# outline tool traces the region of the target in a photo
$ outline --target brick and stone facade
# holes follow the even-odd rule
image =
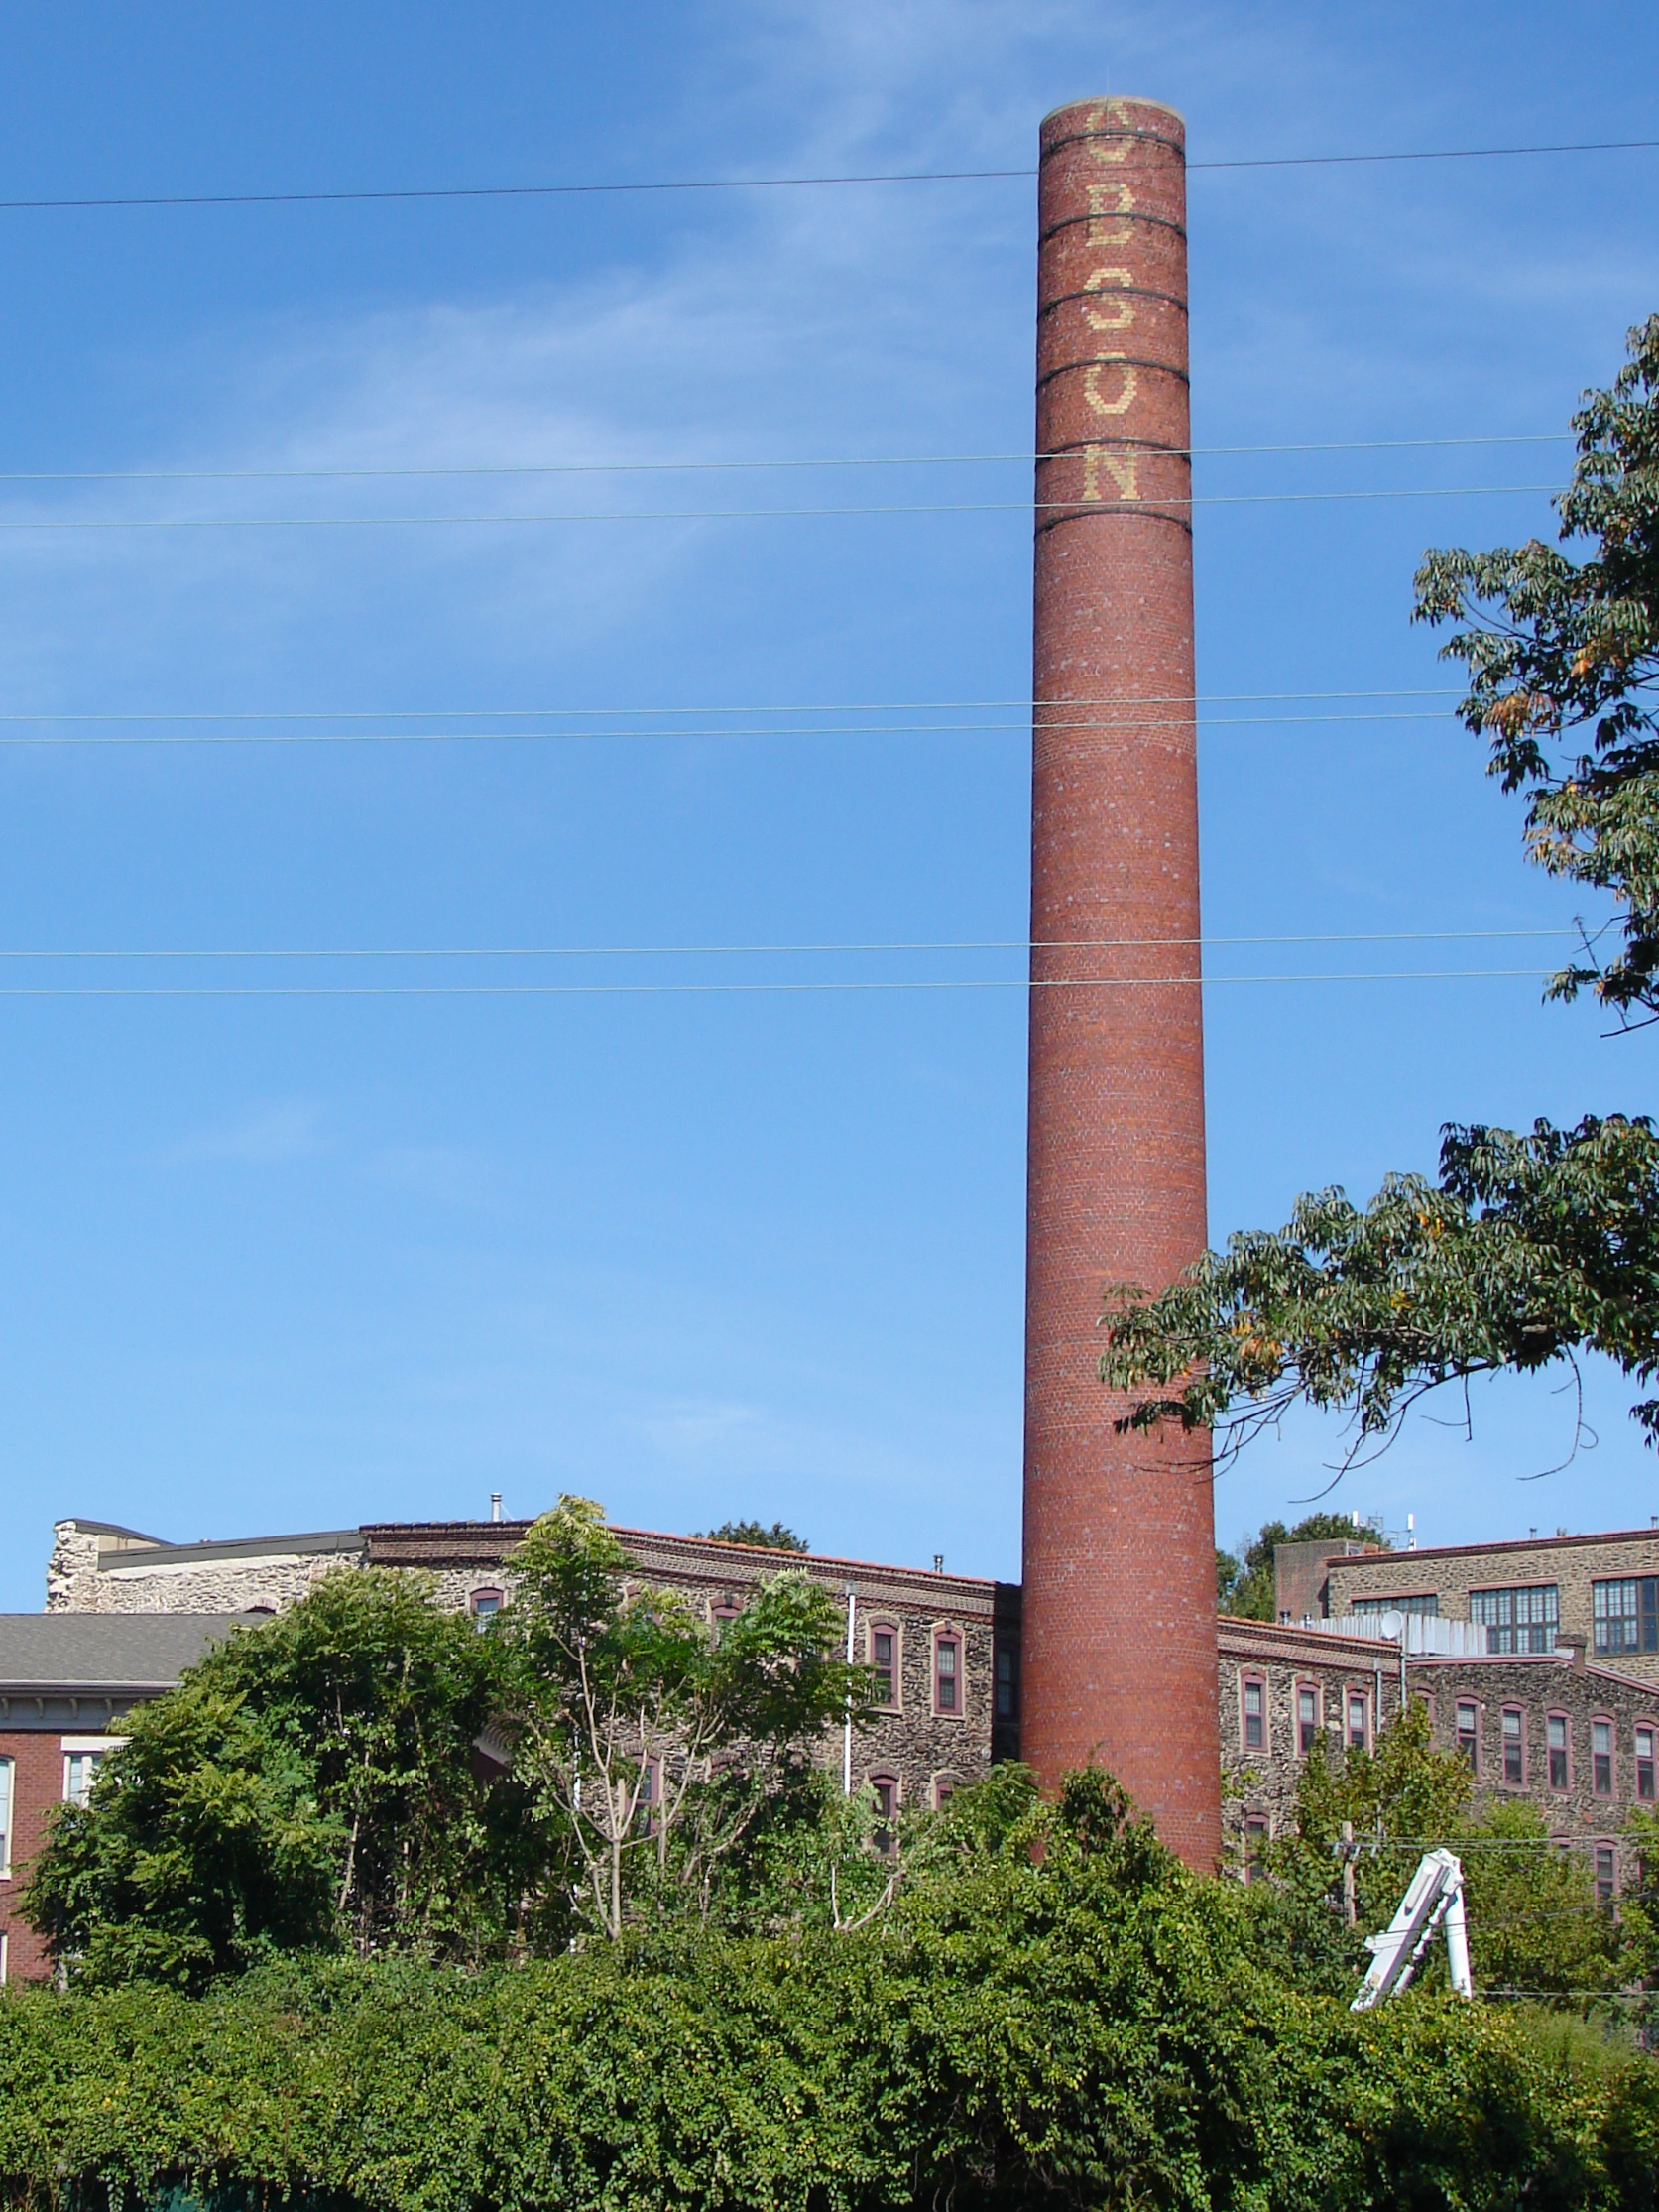
[[[1039,169],[1037,406],[1024,1521],[1024,1750],[1046,1783],[1094,1757],[1118,1773],[1172,1845],[1195,1864],[1213,1864],[1221,1837],[1213,1664],[1213,1510],[1207,1439],[1116,1433],[1123,1407],[1097,1380],[1103,1295],[1111,1283],[1162,1288],[1206,1247],[1206,1220],[1187,345],[1184,124],[1172,110],[1147,100],[1104,97],[1059,108],[1042,124]]]
[[[1659,1683],[1588,1659],[1582,1642],[1539,1654],[1406,1658],[1388,1637],[1224,1618],[1217,1625],[1211,1688],[1225,1802],[1224,1835],[1208,1865],[1242,1866],[1250,1834],[1279,1834],[1292,1816],[1306,1741],[1372,1744],[1408,1695],[1428,1705],[1438,1744],[1471,1757],[1481,1797],[1523,1796],[1540,1803],[1552,1832],[1582,1842],[1615,1842],[1632,1807],[1652,1803],[1653,1768],[1641,1768],[1642,1745],[1659,1752]],[[854,1656],[868,1664],[878,1660],[877,1636],[890,1637],[893,1704],[854,1738],[852,1781],[888,1783],[895,1803],[924,1806],[1021,1751],[1021,1590],[987,1580],[809,1554],[774,1553],[700,1538],[619,1528],[616,1533],[642,1581],[685,1592],[711,1623],[740,1611],[761,1575],[800,1566],[852,1610]],[[530,1522],[390,1523],[320,1535],[176,1546],[83,1523],[59,1526],[47,1626],[142,1633],[135,1592],[148,1597],[153,1614],[195,1616],[203,1592],[244,1618],[291,1603],[323,1572],[379,1567],[426,1573],[443,1603],[475,1613],[513,1600],[512,1552]],[[50,1738],[47,1781],[60,1791],[63,1730],[107,1725],[115,1707],[52,1708],[31,1731],[30,1761]],[[1333,1555],[1328,1572],[1399,1573],[1441,1555],[1364,1552]],[[939,1641],[954,1645],[955,1709],[940,1707]],[[1625,1564],[1633,1538],[1618,1536],[1582,1555]],[[837,1731],[820,1748],[824,1763],[839,1772],[845,1747]],[[1149,1609],[1136,1636],[1143,1644],[1157,1619]],[[1560,1761],[1552,1775],[1552,1722]],[[1598,1728],[1605,1767],[1598,1777]]]
[[[1632,1809],[1655,1809],[1659,1754],[1659,1686],[1618,1670],[1588,1663],[1576,1649],[1535,1656],[1406,1659],[1402,1685],[1399,1647],[1390,1641],[1222,1618],[1218,1632],[1220,1705],[1229,1860],[1240,1865],[1251,1832],[1267,1837],[1283,1832],[1293,1819],[1298,1776],[1307,1752],[1306,1730],[1339,1754],[1352,1742],[1374,1744],[1376,1729],[1399,1715],[1402,1693],[1428,1707],[1438,1748],[1468,1757],[1475,1774],[1475,1806],[1513,1797],[1538,1804],[1553,1836],[1614,1847]],[[1605,1768],[1598,1772],[1598,1741],[1604,1742]],[[1260,1742],[1246,1741],[1256,1718]]]
[[[47,1572],[47,1605],[50,1612],[150,1613],[213,1613],[237,1611],[278,1611],[301,1598],[319,1575],[338,1565],[361,1565],[367,1554],[363,1532],[352,1530],[177,1545],[108,1524],[67,1519],[56,1525],[54,1548]]]
[[[1470,1621],[1498,1609],[1488,1601],[1504,1592],[1526,1592],[1525,1604],[1509,1603],[1504,1611],[1539,1616],[1502,1641],[1516,1644],[1581,1646],[1592,1662],[1613,1666],[1618,1672],[1659,1683],[1659,1527],[1643,1530],[1405,1551],[1375,1550],[1345,1555],[1334,1545],[1327,1566],[1326,1611],[1333,1619],[1397,1598],[1412,1601],[1442,1618]],[[1279,1611],[1290,1611],[1295,1600],[1281,1587]]]
[[[994,1757],[1013,1756],[1017,1739],[1019,1590],[988,1580],[808,1554],[775,1553],[703,1539],[619,1528],[615,1532],[643,1581],[686,1592],[714,1624],[723,1612],[737,1612],[761,1575],[800,1566],[834,1594],[843,1613],[851,1605],[855,1658],[874,1665],[877,1633],[892,1636],[893,1702],[853,1738],[854,1782],[886,1781],[899,1805],[932,1805],[948,1790],[982,1776]],[[429,1573],[441,1602],[473,1613],[512,1599],[511,1551],[532,1526],[528,1521],[373,1525],[324,1535],[175,1546],[120,1531],[121,1542],[97,1544],[95,1525],[64,1522],[58,1527],[48,1602],[54,1612],[107,1613],[280,1610],[303,1594],[321,1573],[373,1565]],[[840,1763],[842,1745],[824,1746],[825,1763]],[[949,1673],[941,1663],[941,1646],[950,1648]]]

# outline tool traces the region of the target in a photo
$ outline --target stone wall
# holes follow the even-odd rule
[[[879,1779],[889,1782],[900,1805],[932,1805],[946,1789],[978,1779],[1010,1744],[1016,1724],[1011,1714],[997,1726],[997,1654],[1007,1652],[1010,1694],[1017,1684],[1017,1592],[986,1580],[808,1555],[773,1553],[714,1541],[619,1528],[615,1533],[646,1583],[682,1591],[713,1626],[722,1614],[739,1611],[762,1576],[801,1568],[834,1594],[843,1619],[851,1592],[855,1657],[865,1664],[874,1659],[873,1634],[889,1627],[896,1639],[895,1703],[854,1734],[853,1782]],[[369,1564],[430,1573],[442,1603],[475,1611],[479,1599],[512,1598],[511,1550],[531,1525],[506,1523],[373,1525],[364,1531]],[[942,1635],[958,1644],[957,1712],[939,1709],[934,1651]],[[840,1773],[846,1747],[837,1730],[821,1746],[822,1763]]]
[[[1659,1688],[1626,1672],[1600,1667],[1563,1651],[1549,1656],[1474,1659],[1414,1658],[1407,1662],[1406,1693],[1428,1706],[1438,1747],[1460,1752],[1459,1706],[1475,1708],[1475,1807],[1516,1797],[1538,1804],[1551,1834],[1583,1843],[1616,1840],[1633,1808],[1655,1804],[1638,1793],[1635,1729],[1651,1728],[1659,1751]],[[1229,1861],[1242,1868],[1250,1824],[1269,1837],[1293,1825],[1297,1782],[1304,1757],[1299,1738],[1298,1692],[1313,1689],[1320,1737],[1340,1756],[1347,1742],[1349,1692],[1365,1694],[1368,1731],[1396,1717],[1401,1705],[1397,1646],[1223,1618],[1218,1635],[1220,1708]],[[1551,1783],[1547,1724],[1552,1713],[1565,1720],[1569,1755],[1566,1786]],[[1591,1726],[1599,1719],[1612,1726],[1612,1769],[1605,1791],[1597,1791]],[[1520,1715],[1523,1762],[1520,1782],[1505,1780],[1503,1718],[1506,1707]],[[1244,1686],[1249,1681],[1262,1685],[1265,1744],[1257,1751],[1245,1744]]]
[[[1434,1594],[1441,1617],[1469,1620],[1471,1591],[1555,1584],[1559,1590],[1560,1636],[1582,1640],[1594,1659],[1593,1582],[1605,1579],[1659,1577],[1659,1528],[1653,1531],[1531,1540],[1504,1545],[1477,1545],[1330,1558],[1328,1565],[1329,1613],[1338,1618],[1362,1599]],[[1621,1653],[1608,1659],[1621,1671],[1659,1682],[1659,1653]]]
[[[1347,1741],[1349,1694],[1358,1692],[1364,1700],[1366,1746],[1373,1746],[1377,1730],[1398,1714],[1400,1702],[1398,1656],[1396,1646],[1223,1617],[1218,1626],[1219,1713],[1223,1760],[1226,1848],[1232,1865],[1242,1866],[1248,1825],[1259,1822],[1264,1836],[1277,1835],[1293,1824],[1297,1782],[1304,1755],[1299,1746],[1298,1692],[1306,1687],[1314,1691],[1316,1725],[1339,1757]],[[1263,1746],[1256,1750],[1246,1743],[1244,1684],[1259,1683],[1263,1693]]]
[[[1539,1804],[1552,1832],[1586,1839],[1614,1837],[1638,1803],[1634,1735],[1637,1725],[1653,1729],[1659,1750],[1659,1689],[1648,1682],[1563,1655],[1481,1659],[1412,1659],[1408,1671],[1411,1693],[1429,1703],[1437,1743],[1447,1750],[1458,1750],[1458,1707],[1474,1705],[1477,1722],[1476,1771],[1481,1798],[1527,1798]],[[1505,1781],[1501,1716],[1506,1707],[1521,1714],[1523,1777],[1519,1785]],[[1603,1795],[1596,1790],[1591,1729],[1597,1718],[1611,1723],[1613,1752],[1610,1786]],[[1566,1787],[1551,1784],[1546,1722],[1553,1712],[1567,1721],[1569,1768]]]
[[[70,1520],[56,1524],[54,1548],[47,1571],[47,1611],[59,1612],[221,1614],[281,1610],[301,1598],[321,1574],[362,1564],[366,1548],[356,1531],[182,1546],[130,1537]]]

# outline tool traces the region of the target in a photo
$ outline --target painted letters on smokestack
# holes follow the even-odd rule
[[[1192,1437],[1115,1434],[1123,1405],[1096,1378],[1103,1289],[1114,1280],[1161,1289],[1205,1246],[1206,1226],[1187,344],[1184,124],[1167,107],[1116,97],[1062,107],[1042,125],[1040,169],[1033,773],[1032,983],[1030,1014],[1022,1752],[1051,1787],[1066,1769],[1094,1761],[1115,1773],[1170,1845],[1196,1866],[1214,1867],[1220,1852],[1213,1514],[1207,1451]]]

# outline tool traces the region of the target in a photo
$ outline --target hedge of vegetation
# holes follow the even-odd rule
[[[195,1997],[153,1985],[8,1993],[0,2005],[0,2197],[11,2204],[301,2203],[423,2212],[492,2207],[756,2207],[803,2212],[893,2206],[1318,2207],[1652,2207],[1659,2199],[1659,2067],[1582,2023],[1460,2004],[1426,1990],[1374,2017],[1352,2017],[1341,1997],[1294,1987],[1267,1957],[1257,1906],[1239,1886],[1193,1880],[1132,1831],[1046,1856],[1005,1855],[918,1891],[861,1930],[745,1940],[686,1922],[512,1970],[284,1959]]]

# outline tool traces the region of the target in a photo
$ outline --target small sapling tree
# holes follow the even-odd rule
[[[584,1905],[598,1930],[619,1936],[633,1898],[653,1890],[666,1901],[706,1912],[714,1881],[781,1793],[797,1784],[802,1760],[831,1725],[864,1717],[873,1696],[868,1672],[833,1656],[841,1617],[833,1595],[798,1569],[762,1579],[737,1618],[716,1628],[680,1594],[642,1583],[596,1504],[568,1496],[533,1526],[511,1559],[516,1594],[494,1632],[518,1660],[520,1713],[514,1769],[573,1841]]]

